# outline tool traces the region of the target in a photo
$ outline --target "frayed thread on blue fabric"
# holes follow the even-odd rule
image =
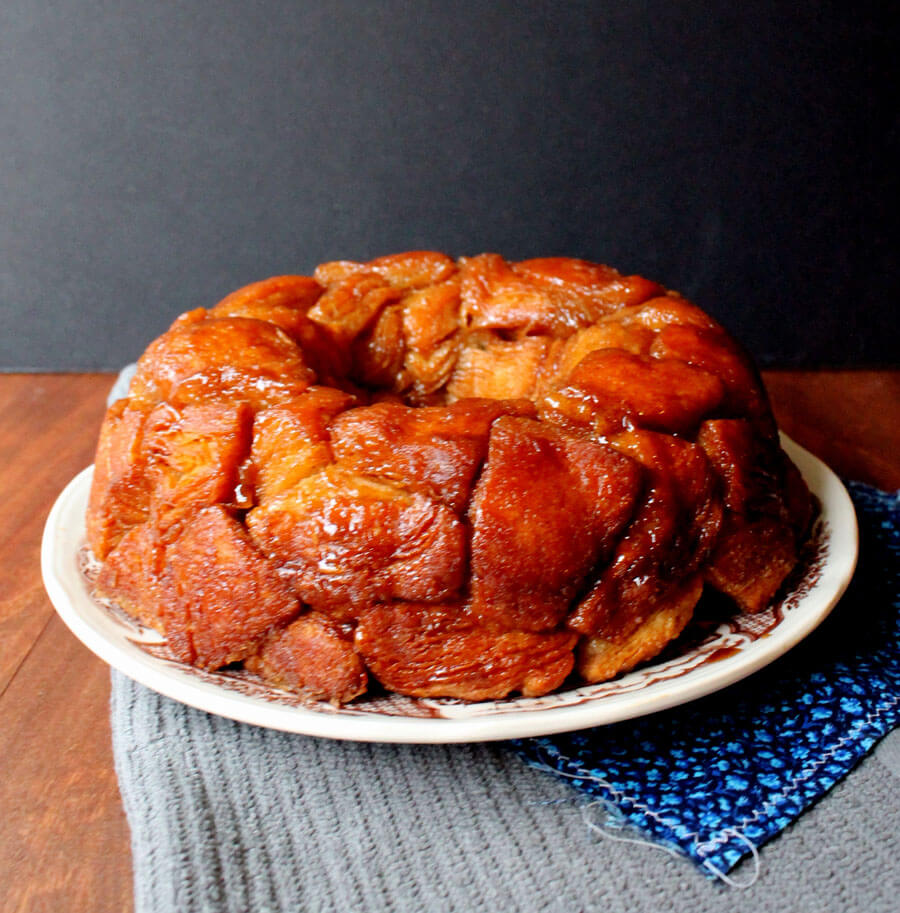
[[[603,826],[594,824],[591,829],[602,836],[612,836],[610,828],[628,827],[665,849],[687,855],[706,874],[738,887],[752,884],[758,873],[757,848],[777,835],[852,770],[882,737],[900,723],[900,493],[887,493],[853,481],[847,485],[856,506],[860,527],[860,563],[847,593],[823,625],[790,653],[755,676],[752,690],[740,684],[680,708],[612,726],[510,743],[529,765],[567,781],[590,808],[598,802],[612,814]],[[749,879],[737,882],[726,874],[747,855],[754,856],[755,868]]]

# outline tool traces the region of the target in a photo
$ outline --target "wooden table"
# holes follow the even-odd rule
[[[111,374],[83,375],[0,375],[0,696],[0,909],[8,913],[73,910],[100,912],[132,910],[131,871],[128,830],[117,788],[110,743],[108,669],[72,636],[54,612],[44,592],[39,571],[39,543],[46,516],[58,492],[76,472],[91,462]],[[789,372],[767,372],[766,379],[782,429],[841,473],[891,489],[900,485],[900,371]]]

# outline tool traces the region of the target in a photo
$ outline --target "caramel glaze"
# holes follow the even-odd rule
[[[341,703],[364,693],[371,678],[399,694],[478,700],[549,693],[575,671],[584,680],[601,682],[657,654],[683,631],[706,584],[725,594],[747,613],[763,610],[795,564],[811,518],[810,494],[779,446],[765,391],[749,358],[713,319],[677,294],[648,280],[581,260],[548,257],[511,264],[494,253],[454,261],[438,252],[410,252],[363,263],[340,261],[320,265],[313,277],[279,276],[237,290],[214,307],[184,314],[142,355],[128,397],[111,405],[101,430],[87,520],[89,546],[101,562],[96,590],[165,634],[177,656],[206,670],[239,661],[279,687]]]

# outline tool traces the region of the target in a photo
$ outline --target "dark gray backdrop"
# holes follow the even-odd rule
[[[212,303],[238,285],[275,273],[306,272],[323,259],[368,257],[401,249],[434,248],[457,254],[496,250],[512,258],[558,253],[585,257],[651,276],[693,297],[732,328],[764,364],[891,363],[896,355],[895,161],[898,157],[896,108],[881,86],[896,86],[896,49],[884,4],[745,2],[538,3],[532,2],[155,2],[93,3],[75,0],[3,0],[0,14],[0,369],[110,369],[133,357],[183,309]]]

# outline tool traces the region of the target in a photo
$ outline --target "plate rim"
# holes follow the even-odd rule
[[[822,504],[822,520],[829,522],[831,550],[822,575],[829,589],[820,593],[821,579],[805,598],[816,596],[823,601],[805,612],[795,608],[771,634],[714,663],[694,669],[671,681],[656,681],[626,694],[601,696],[572,705],[487,713],[469,718],[428,718],[394,715],[338,713],[266,702],[264,698],[240,694],[171,669],[166,661],[148,655],[122,635],[122,643],[108,637],[91,621],[90,612],[104,612],[85,589],[83,576],[77,569],[77,553],[63,545],[73,534],[79,543],[84,541],[84,508],[77,510],[80,503],[86,504],[93,466],[86,467],[69,482],[56,499],[45,524],[41,547],[41,567],[45,588],[57,613],[79,641],[107,664],[158,693],[192,707],[241,722],[304,735],[363,742],[434,744],[503,740],[548,735],[619,722],[688,703],[740,681],[782,656],[806,637],[828,616],[849,585],[858,558],[858,528],[854,506],[843,483],[826,464],[782,433],[782,445]],[[87,617],[78,607],[87,601]]]

